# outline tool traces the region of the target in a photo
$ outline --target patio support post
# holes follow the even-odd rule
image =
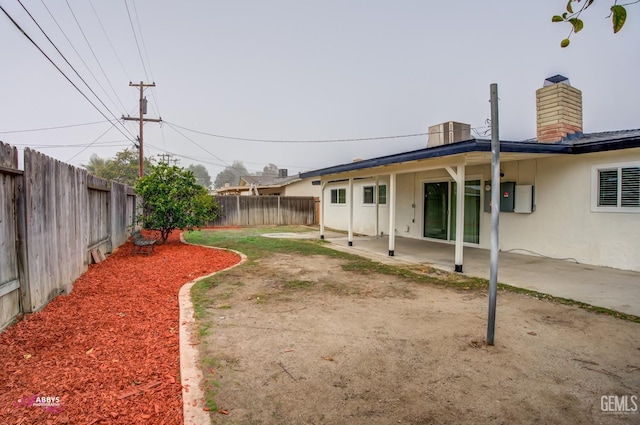
[[[353,246],[353,198],[354,200],[353,192],[353,178],[349,178],[348,189],[348,204],[349,212],[348,235],[348,246]]]
[[[391,173],[390,178],[388,199],[389,203],[389,249],[388,256],[394,256],[395,246],[396,209],[396,173]]]
[[[455,272],[463,273],[463,255],[464,233],[464,215],[465,207],[464,203],[465,199],[465,165],[464,164],[457,166],[458,175],[457,184],[456,217],[456,230],[455,253]]]
[[[450,167],[446,167],[449,174],[454,178],[457,187],[456,196],[456,215],[455,219],[456,227],[455,252],[454,262],[455,266],[454,270],[457,272],[462,273],[463,269],[463,258],[464,236],[464,223],[465,177],[466,165],[463,163],[457,166],[455,171]]]
[[[322,241],[325,237],[324,220],[325,213],[324,209],[325,201],[325,195],[326,181],[322,180],[321,179],[321,183],[320,206],[320,238]]]
[[[375,180],[374,196],[375,202],[376,212],[375,217],[376,215],[375,224],[375,234],[377,238],[380,234],[379,229],[379,198],[378,200],[379,194],[379,176],[376,175]]]

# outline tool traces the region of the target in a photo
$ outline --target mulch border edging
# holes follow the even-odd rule
[[[200,356],[198,345],[190,343],[194,341],[196,327],[193,303],[191,297],[191,288],[197,282],[240,265],[247,260],[247,256],[239,251],[196,244],[186,242],[181,232],[180,241],[185,244],[232,252],[240,256],[239,262],[227,268],[207,275],[201,276],[185,284],[180,288],[179,295],[180,322],[179,327],[180,362],[180,372],[182,388],[183,406],[183,425],[211,425],[211,420],[209,412],[205,410],[204,382],[199,360]]]

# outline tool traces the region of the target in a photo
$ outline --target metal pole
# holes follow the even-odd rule
[[[499,221],[500,199],[500,150],[499,131],[498,108],[498,88],[496,83],[491,83],[490,88],[491,116],[491,141],[492,163],[491,204],[491,240],[490,263],[489,303],[488,314],[487,339],[487,345],[494,345],[495,318],[496,312],[497,284],[499,244]]]

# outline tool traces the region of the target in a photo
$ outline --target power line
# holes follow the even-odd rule
[[[118,127],[90,100],[86,94],[79,89],[79,88],[64,72],[42,49],[24,30],[2,6],[0,5],[2,11],[10,20],[14,25],[46,58],[80,94],[108,121],[123,135],[128,138],[128,136]],[[107,110],[113,115],[113,114],[97,95],[93,91],[81,77],[80,77],[94,95]],[[62,55],[58,49],[55,49]],[[50,42],[52,41],[47,37]],[[114,118],[117,120],[114,114]]]
[[[144,38],[142,28],[140,23],[139,16],[136,5],[135,0],[132,0],[133,7],[140,36],[140,39],[142,43],[142,49],[144,53],[149,69],[149,73],[153,82],[155,79],[152,71],[151,62],[149,59],[148,52],[146,48],[146,44]],[[157,115],[161,117],[160,106],[158,100],[155,93],[155,87],[151,89],[151,94],[157,106]]]
[[[161,152],[165,152],[174,156],[180,157],[186,159],[192,160],[200,163],[217,166],[222,167],[227,167],[228,165],[211,161],[207,161],[200,158],[191,157],[186,155],[179,154],[156,146],[151,144],[147,143],[147,147],[154,149]]]
[[[106,73],[99,60],[88,39],[83,29],[72,8],[68,0],[65,0],[66,3],[83,37],[102,73],[112,90],[124,111],[126,109],[124,105],[119,97]]]
[[[167,125],[175,130],[175,127],[199,134],[225,139],[251,142],[274,143],[330,143],[353,142],[394,139],[424,136],[428,136],[430,134],[436,134],[441,132],[431,132],[407,134],[401,135],[385,136],[361,138],[339,139],[302,140],[255,139],[230,136],[223,135],[205,132],[187,128],[167,121],[164,121]]]
[[[127,1],[128,0],[124,0],[125,5],[127,12],[129,20],[133,34],[140,59],[142,64],[145,75],[147,80],[150,80],[147,71],[142,55],[140,47],[136,33],[131,15]]]
[[[159,147],[149,143],[145,143],[147,147],[154,150],[167,153],[172,155],[204,164],[211,165],[219,167],[237,169],[231,165],[229,165],[227,161],[221,159],[219,160],[223,162],[207,161],[200,157],[198,158],[185,155],[170,151],[164,148]],[[299,165],[291,165],[281,164],[282,167],[293,168],[308,168],[312,166],[302,167]],[[264,165],[264,163],[253,162],[247,161],[242,161],[243,164],[249,164]],[[261,170],[251,168],[253,169],[247,169],[247,171],[252,172],[256,172]]]
[[[84,147],[88,147],[92,145],[95,147],[103,147],[126,146],[130,146],[129,140],[118,140],[114,141],[108,141],[92,143],[68,144],[45,144],[47,145],[39,144],[35,145],[31,143],[9,143],[13,146],[24,146],[34,148],[61,148]],[[125,145],[121,144],[126,141],[128,143]]]
[[[106,134],[114,127],[110,127],[85,147],[74,155],[65,161],[65,162],[69,162],[87,149],[93,145]]]
[[[216,159],[222,162],[222,164],[203,161],[202,159],[189,157],[187,156],[176,154],[174,152],[174,155],[204,163],[212,165],[221,166],[239,171],[242,171],[237,169],[227,162],[221,158],[210,152],[192,139],[185,135],[177,129],[170,126],[173,130],[186,139]],[[172,152],[167,151],[163,149],[165,151],[170,153]],[[153,148],[160,149],[155,147]]]
[[[217,159],[229,167],[233,167],[225,161],[214,154],[210,152],[199,144],[178,130],[172,125],[168,123],[169,127],[171,128],[176,132],[195,145],[213,157]]]
[[[105,36],[111,47],[113,52],[119,63],[123,71],[126,78],[130,81],[128,74],[109,36],[93,4],[93,0],[89,0],[89,3],[100,25]]]
[[[52,12],[44,2],[44,0],[41,0],[41,2],[58,28],[65,38],[80,60],[94,80],[109,99],[115,106],[115,102],[111,98],[103,86],[85,61],[80,53],[72,42],[56,19]],[[74,71],[90,90],[93,91],[70,63],[67,61],[66,57],[62,54],[51,40],[49,40],[51,44],[55,47],[58,52]],[[32,16],[32,21],[33,19],[48,40],[49,38]],[[22,7],[26,9],[23,4]],[[93,94],[98,97],[95,93]],[[31,16],[29,12],[27,12]]]
[[[107,120],[99,121],[85,123],[65,125],[52,127],[46,127],[31,129],[16,130],[4,131],[0,131],[0,134],[7,134],[16,133],[31,132],[62,129],[77,127],[86,126],[105,123],[106,122],[111,122]]]

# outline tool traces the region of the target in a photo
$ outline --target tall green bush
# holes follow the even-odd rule
[[[161,163],[151,168],[151,172],[138,180],[135,189],[136,193],[142,197],[142,213],[138,217],[138,221],[146,229],[155,230],[160,232],[163,244],[167,239],[174,229],[188,230],[204,226],[207,222],[215,220],[218,214],[218,206],[213,197],[208,194],[206,189],[197,183],[194,175],[191,171]]]

